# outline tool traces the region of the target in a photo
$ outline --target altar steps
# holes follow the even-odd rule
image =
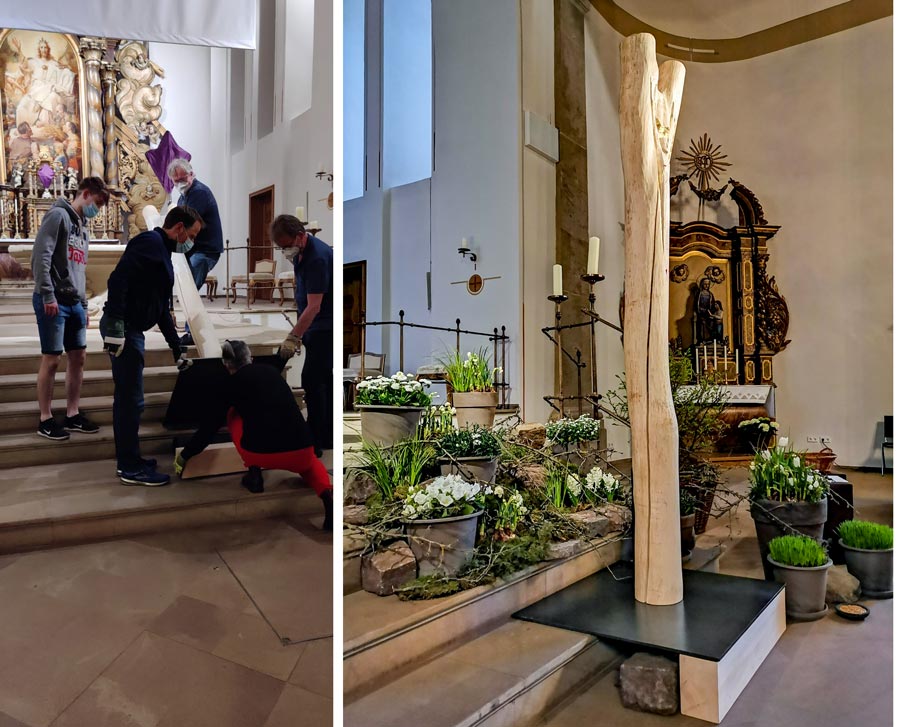
[[[593,637],[511,619],[511,614],[619,560],[621,542],[612,539],[567,559],[536,565],[505,580],[436,600],[403,602],[393,597],[382,598],[360,591],[344,597],[345,644],[344,650],[345,727],[378,727],[401,724],[427,724],[431,727],[525,727],[599,675],[619,664],[621,654]]]

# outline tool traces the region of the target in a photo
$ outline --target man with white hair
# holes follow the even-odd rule
[[[196,239],[188,257],[195,284],[198,290],[202,287],[208,274],[215,266],[224,249],[222,227],[216,199],[209,187],[196,179],[190,162],[182,158],[177,158],[168,164],[167,175],[174,185],[172,198],[180,206],[186,206],[198,211],[204,226]]]

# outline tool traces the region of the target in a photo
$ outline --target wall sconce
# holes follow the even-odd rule
[[[314,176],[319,180],[326,179],[329,183],[333,182],[334,177],[333,173],[325,171],[323,167],[320,171],[316,172]]]
[[[474,263],[477,263],[477,255],[469,249],[468,238],[463,238],[457,252],[465,259],[468,258]]]

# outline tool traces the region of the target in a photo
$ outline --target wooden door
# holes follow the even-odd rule
[[[274,218],[274,185],[250,194],[249,229],[250,236],[248,260],[249,264],[248,272],[254,272],[257,261],[264,259],[274,259],[273,245],[269,233],[269,227]]]
[[[346,366],[349,355],[356,353],[362,353],[362,335],[361,328],[355,324],[360,322],[362,314],[365,308],[366,282],[366,261],[361,261],[344,264],[343,287],[343,348],[344,366]]]

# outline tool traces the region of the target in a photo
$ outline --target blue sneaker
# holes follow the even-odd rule
[[[119,479],[123,485],[138,485],[152,487],[167,485],[170,481],[170,477],[165,474],[156,472],[147,468],[132,472],[122,471],[119,475]]]
[[[144,468],[155,471],[157,466],[157,460],[154,458],[142,458],[141,461]],[[122,469],[117,467],[116,472],[116,476],[121,476],[123,471]]]

